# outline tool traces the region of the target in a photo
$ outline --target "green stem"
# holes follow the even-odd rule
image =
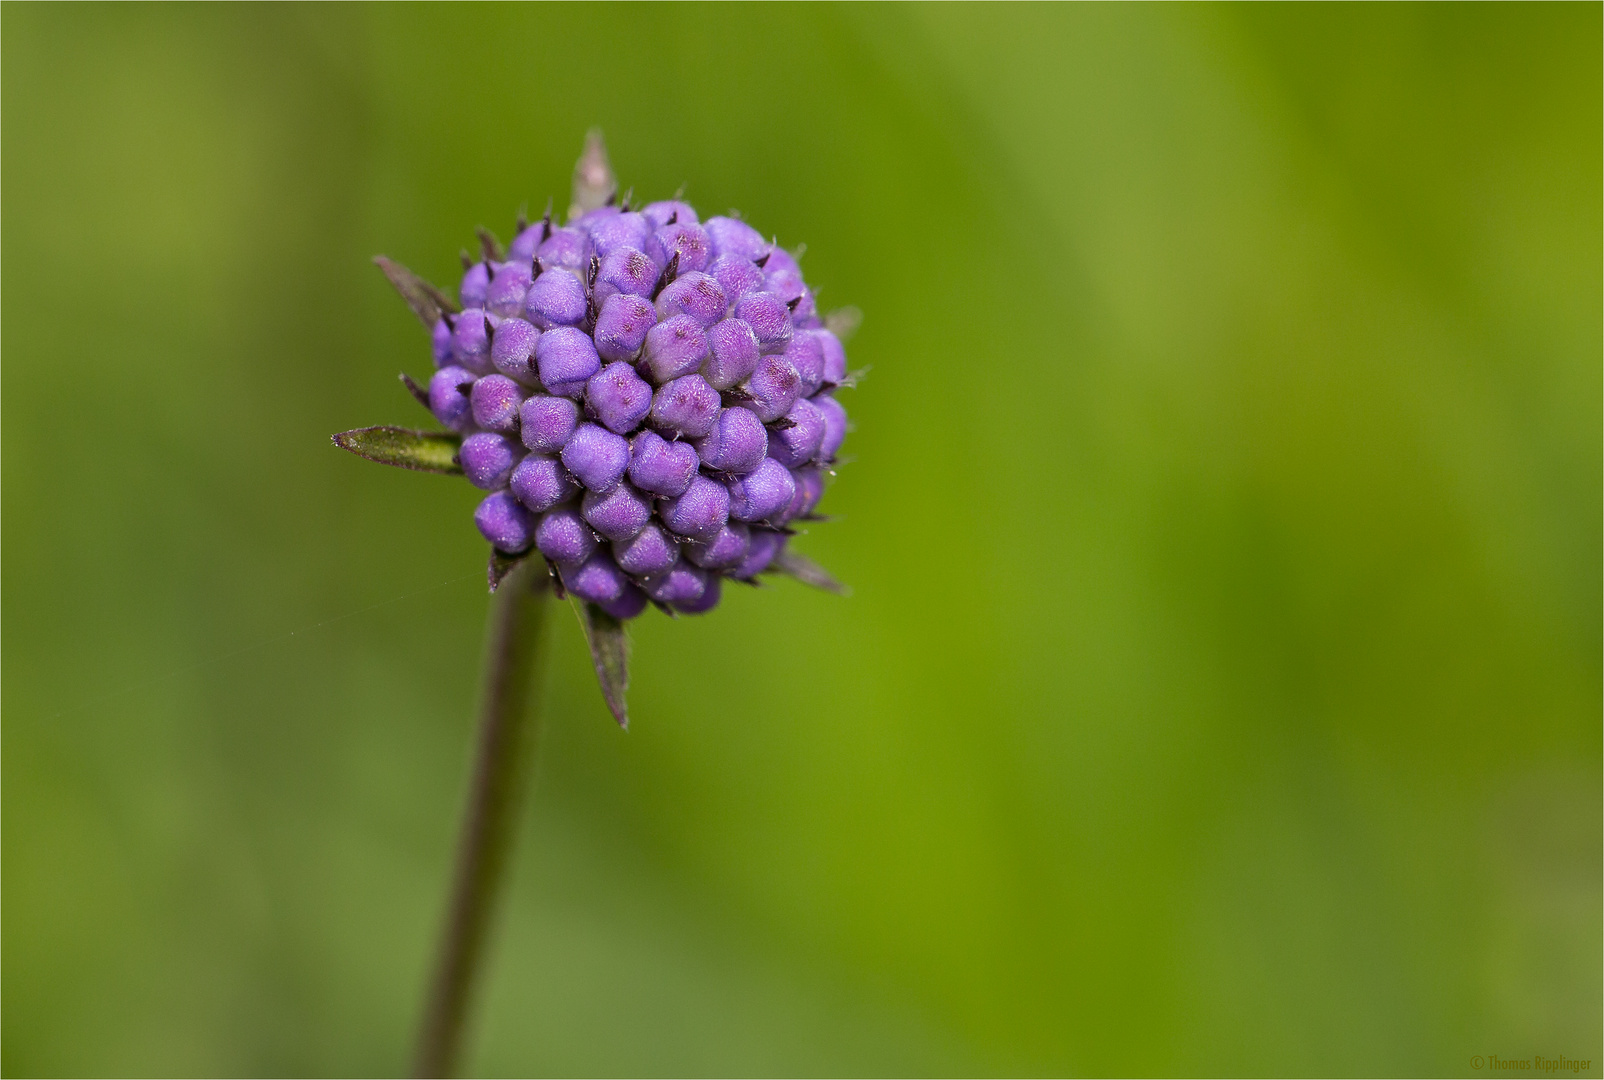
[[[527,760],[534,741],[534,719],[528,706],[544,616],[548,577],[538,559],[526,559],[504,578],[493,599],[487,641],[485,681],[474,770],[458,846],[450,906],[444,924],[413,1065],[414,1077],[452,1076],[460,1064],[470,1002],[484,958],[485,947],[527,777]]]

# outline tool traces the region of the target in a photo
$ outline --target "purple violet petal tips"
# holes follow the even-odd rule
[[[636,434],[631,443],[631,457],[628,473],[631,482],[641,490],[663,497],[675,497],[683,493],[697,472],[700,461],[693,446],[685,442],[671,442],[650,430]]]
[[[644,591],[654,600],[677,607],[683,604],[692,604],[704,594],[708,581],[708,575],[705,571],[681,560],[667,571],[651,578],[643,583]]]
[[[602,424],[617,434],[626,435],[635,430],[650,410],[653,396],[652,388],[636,374],[635,370],[628,362],[618,361],[606,366],[589,379],[586,389],[586,401]]]
[[[487,309],[498,316],[507,317],[518,315],[522,309],[527,291],[531,286],[531,275],[530,266],[511,262],[500,265],[487,290],[485,305]]]
[[[487,296],[490,279],[489,271],[485,263],[480,262],[470,266],[463,276],[459,290],[459,295],[463,309],[479,309],[483,307]]]
[[[709,265],[707,272],[717,280],[726,297],[734,303],[748,293],[759,291],[763,288],[763,273],[752,261],[737,255],[721,255]]]
[[[630,360],[638,353],[651,330],[657,325],[656,311],[652,304],[642,297],[623,294],[617,294],[607,298],[602,304],[594,330],[594,343],[600,358],[611,361]]]
[[[436,321],[432,330],[431,340],[433,356],[437,369],[450,361],[452,349],[452,333],[450,325],[443,317]]]
[[[692,271],[681,275],[658,295],[656,305],[660,318],[666,319],[678,314],[690,315],[700,326],[707,327],[724,318],[728,305],[725,296],[716,279],[704,273]],[[789,312],[787,311],[787,331],[789,328]]]
[[[626,621],[640,615],[650,602],[643,591],[633,584],[626,584],[621,596],[615,600],[598,602],[598,606],[609,615],[621,621]]]
[[[679,558],[680,544],[656,524],[647,524],[633,537],[623,541],[615,541],[612,546],[613,555],[618,565],[630,575],[639,578],[661,573],[671,568]]]
[[[765,423],[772,422],[787,414],[798,399],[802,383],[795,369],[784,355],[771,355],[763,357],[745,387],[749,399],[749,406]]]
[[[720,570],[735,566],[745,557],[749,541],[749,530],[747,525],[739,522],[729,522],[712,539],[705,541],[689,541],[683,547],[685,557],[695,564],[705,569]]]
[[[571,326],[580,322],[586,314],[587,298],[585,288],[578,277],[566,270],[548,268],[529,288],[524,305],[524,317],[542,329],[560,326]]]
[[[742,579],[749,579],[767,569],[787,540],[785,535],[768,530],[754,529],[751,533],[747,551],[739,565],[729,572],[730,576]]]
[[[516,467],[510,476],[509,487],[512,492],[525,507],[536,513],[543,512],[567,500],[579,490],[559,459],[541,454],[528,454]]]
[[[748,522],[763,521],[786,509],[796,493],[795,482],[789,470],[772,458],[765,458],[751,474],[728,483],[730,494],[730,517],[735,520]]]
[[[767,432],[757,415],[744,407],[734,406],[723,410],[719,415],[712,431],[696,443],[697,452],[702,462],[712,470],[737,475],[751,472],[763,460],[767,445]]]
[[[664,524],[676,535],[698,540],[709,540],[716,536],[728,519],[729,492],[723,485],[699,475],[694,477],[683,494],[660,504],[659,513]]]
[[[782,299],[768,292],[746,294],[738,300],[734,307],[734,315],[750,325],[764,351],[780,351],[791,339],[793,332],[790,310]]]
[[[438,370],[430,380],[428,391],[430,410],[439,422],[450,430],[465,431],[472,423],[470,395],[475,376],[463,367],[447,366]]]
[[[680,613],[690,615],[704,614],[719,605],[721,597],[721,579],[715,575],[708,575],[701,595],[692,600],[675,602],[670,605]]]
[[[533,385],[539,382],[531,360],[541,332],[528,322],[520,318],[505,318],[495,328],[492,336],[490,352],[490,362],[497,371],[528,385]]]
[[[811,399],[822,415],[824,422],[824,432],[816,459],[821,462],[828,462],[834,459],[847,433],[848,422],[845,410],[832,396],[822,394]]]
[[[669,224],[671,219],[678,222],[695,224],[700,222],[695,210],[689,204],[676,200],[666,200],[651,203],[644,207],[641,212],[653,229],[659,229]]]
[[[585,487],[594,492],[605,492],[618,483],[623,476],[629,463],[629,442],[621,436],[593,423],[582,423],[560,452],[563,463]]]
[[[600,369],[600,360],[590,337],[575,327],[558,327],[542,334],[536,346],[535,354],[540,380],[548,391],[554,395],[577,398],[583,395],[588,379]]]
[[[566,398],[536,395],[525,400],[520,410],[520,432],[522,440],[529,449],[550,455],[558,454],[574,433],[578,423],[579,409],[576,403]]]
[[[592,529],[583,519],[575,507],[568,505],[555,507],[541,516],[534,535],[536,546],[545,557],[560,565],[581,563],[597,550],[598,542]]]
[[[515,465],[523,455],[525,449],[514,440],[500,433],[483,432],[471,435],[464,439],[458,454],[461,466],[470,482],[483,490],[492,490],[505,486]]]
[[[516,382],[504,375],[496,374],[483,377],[475,382],[470,395],[474,422],[479,426],[488,430],[511,433],[517,430],[519,411],[527,391]]]
[[[757,260],[770,250],[770,245],[756,230],[739,219],[719,216],[709,219],[703,224],[711,243],[712,251],[715,257],[730,254],[752,261]]]
[[[800,399],[785,416],[791,425],[780,430],[770,430],[768,438],[768,454],[788,468],[800,468],[816,457],[825,434],[825,419],[820,409],[809,399]]]
[[[678,265],[680,272],[705,270],[710,260],[710,240],[705,230],[694,222],[679,221],[658,229],[654,237],[666,259],[678,254]]]
[[[652,504],[627,482],[619,482],[603,493],[587,492],[582,499],[581,515],[604,538],[614,541],[626,540],[638,533],[651,518]]]
[[[597,551],[578,565],[566,564],[559,565],[563,583],[567,590],[579,599],[600,604],[606,604],[620,600],[631,583],[606,552]]]
[[[536,256],[547,272],[560,268],[578,270],[584,266],[588,257],[588,243],[584,234],[573,228],[557,228],[536,248]]]
[[[532,514],[507,491],[497,491],[485,498],[474,512],[475,523],[484,537],[498,550],[511,555],[527,550],[534,539],[535,523]]]
[[[700,437],[708,434],[713,428],[721,407],[720,396],[700,375],[690,374],[674,380],[661,387],[654,396],[650,417],[657,427],[688,437]]]
[[[673,316],[650,328],[645,336],[643,358],[645,368],[653,381],[659,384],[696,372],[708,354],[708,341],[701,325],[693,318],[684,314]]]
[[[490,328],[489,320],[481,309],[474,308],[465,310],[454,318],[452,354],[455,361],[461,366],[480,373],[487,373],[492,369],[489,360],[490,341],[486,330]]]
[[[702,373],[710,385],[721,390],[733,388],[750,377],[756,368],[760,355],[759,342],[751,327],[742,320],[731,318],[717,323],[706,332],[710,354],[702,366]]]

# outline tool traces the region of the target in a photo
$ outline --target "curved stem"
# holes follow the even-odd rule
[[[548,578],[538,559],[526,559],[504,578],[493,599],[487,641],[485,680],[473,776],[459,841],[450,904],[443,928],[413,1065],[414,1077],[443,1077],[452,1075],[460,1063],[470,1000],[480,968],[527,775],[526,761],[534,741],[534,719],[527,707],[544,615]]]

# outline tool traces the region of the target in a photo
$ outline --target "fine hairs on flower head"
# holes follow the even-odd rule
[[[702,217],[680,198],[635,206],[618,188],[598,131],[591,133],[575,171],[568,222],[521,220],[508,246],[481,227],[477,257],[464,253],[459,303],[390,259],[375,260],[431,333],[435,372],[425,387],[402,375],[402,381],[445,430],[431,433],[393,427],[364,428],[334,436],[336,445],[373,460],[418,470],[458,474],[486,492],[473,521],[491,546],[491,591],[523,558],[542,557],[559,595],[566,592],[580,610],[609,706],[624,723],[622,625],[653,605],[668,615],[706,613],[718,605],[725,582],[754,583],[764,573],[783,572],[825,589],[842,590],[832,577],[788,547],[797,523],[822,520],[815,511],[849,426],[836,391],[851,384],[842,342],[859,320],[853,308],[822,317],[795,257],[736,216]]]

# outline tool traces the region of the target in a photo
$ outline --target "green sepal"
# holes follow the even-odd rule
[[[373,259],[427,329],[432,330],[443,314],[456,314],[461,308],[447,294],[397,262],[381,255]]]
[[[827,571],[804,555],[787,549],[782,549],[772,564],[772,568],[788,575],[805,584],[839,595],[850,595],[850,589],[838,581]]]
[[[430,432],[385,425],[356,429],[331,436],[335,445],[370,461],[413,470],[452,475],[462,475],[462,469],[457,459],[461,436],[448,432]]]
[[[411,396],[427,410],[431,408],[427,389],[420,385],[409,375],[405,373],[400,373],[399,378]]]
[[[600,689],[608,707],[622,728],[628,730],[628,717],[626,700],[628,643],[623,623],[592,603],[583,601],[569,593],[569,597],[583,629],[590,649]]]
[[[495,593],[502,582],[518,565],[532,553],[534,549],[515,555],[509,555],[491,547],[487,569],[487,577],[490,593]]]

